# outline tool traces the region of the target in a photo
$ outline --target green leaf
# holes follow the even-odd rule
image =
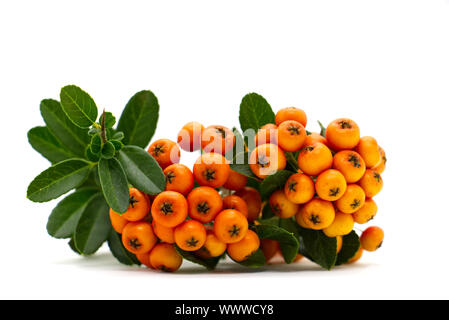
[[[81,255],[81,252],[77,249],[73,238],[71,238],[69,242],[68,243],[68,244],[72,251],[76,253],[77,254]]]
[[[96,105],[93,99],[84,91],[78,87],[74,85],[69,85],[62,88],[60,94],[61,105],[64,111],[67,115],[70,120],[77,126],[81,128],[89,128],[96,121],[98,114],[98,110]]]
[[[165,176],[157,161],[147,152],[141,148],[136,146],[126,146],[118,153],[118,158],[124,169],[130,183],[138,189],[148,194],[157,194],[161,192],[165,189]]]
[[[275,191],[279,189],[283,189],[286,182],[290,176],[294,174],[294,172],[286,170],[281,170],[272,175],[269,176],[263,180],[260,187],[260,191],[262,199],[266,199]]]
[[[90,149],[93,154],[97,155],[101,152],[102,146],[102,141],[99,132],[92,137],[90,145]]]
[[[84,157],[84,152],[87,145],[89,144],[90,138],[87,130],[78,127],[72,123],[63,110],[59,102],[51,99],[46,99],[41,101],[40,110],[42,116],[47,126],[50,131],[64,147],[80,157]]]
[[[124,139],[124,133],[120,131],[115,133],[114,133],[112,137],[112,139],[116,140],[121,141]]]
[[[291,171],[298,172],[296,171],[300,168],[299,167],[297,160],[298,156],[298,152],[293,153],[291,152],[285,152],[286,160],[287,158],[287,163]]]
[[[92,162],[98,162],[100,158],[100,154],[94,154],[91,149],[89,145],[86,149],[85,154],[86,159]]]
[[[295,258],[298,253],[299,247],[299,243],[295,235],[281,227],[269,224],[260,224],[255,227],[256,232],[260,239],[268,239],[277,241],[280,243],[283,256],[286,263],[291,263]]]
[[[337,246],[336,242],[336,238],[332,238],[328,237],[320,230],[314,230],[306,229],[297,225],[300,236],[300,242],[302,242],[302,247],[300,244],[300,253],[321,266],[326,269],[329,270],[335,265],[337,256],[336,252]]]
[[[261,127],[266,124],[271,123],[275,123],[275,115],[271,107],[265,99],[260,95],[256,93],[250,93],[245,96],[242,100],[240,107],[239,119],[241,128],[244,133],[247,129],[252,129],[256,132]]]
[[[104,126],[105,124],[105,128],[111,128],[115,125],[116,121],[116,119],[114,115],[110,112],[105,112],[104,115],[105,121]],[[103,114],[101,114],[99,120],[99,124],[102,125],[103,123]]]
[[[239,153],[235,155],[231,163],[230,164],[230,168],[235,171],[242,174],[249,178],[255,179],[258,180],[257,176],[253,173],[249,165],[249,154],[246,152],[242,152],[244,153]]]
[[[87,178],[92,167],[92,164],[82,159],[70,159],[58,163],[45,170],[34,179],[28,187],[27,194],[28,199],[34,202],[46,202],[55,199],[82,184]]]
[[[65,198],[54,208],[48,219],[47,228],[49,235],[56,238],[69,238],[73,235],[80,217],[89,203],[100,191],[96,188],[84,188],[76,191]]]
[[[353,231],[347,235],[343,236],[343,244],[342,248],[337,257],[336,266],[341,265],[346,263],[352,258],[353,258],[359,249],[361,244],[360,245],[360,240],[358,235],[357,235],[355,231]]]
[[[124,138],[122,142],[126,145],[135,145],[144,148],[147,146],[153,135],[156,129],[158,119],[159,107],[158,101],[155,95],[150,91],[142,91],[135,94],[128,102],[120,118],[117,128],[117,130],[124,133]]]
[[[276,216],[275,215],[275,214],[271,208],[270,204],[267,202],[263,208],[262,213],[262,219],[269,219]]]
[[[115,151],[120,151],[123,147],[124,146],[122,142],[117,140],[112,140],[108,141],[114,146]]]
[[[262,250],[260,248],[254,252],[246,259],[242,261],[238,261],[232,260],[237,263],[246,267],[253,268],[258,268],[263,266],[266,264],[266,260]]]
[[[317,121],[320,127],[320,135],[323,137],[327,137],[325,136],[326,130],[326,129],[320,121],[319,120]]]
[[[47,127],[35,127],[28,131],[28,140],[32,147],[38,152],[52,163],[56,163],[66,159],[76,157],[76,155],[69,150],[63,147],[60,143],[49,130]]]
[[[129,191],[127,178],[119,161],[115,158],[107,159],[102,158],[99,162],[98,170],[100,181],[105,199],[109,206],[118,213],[123,213],[129,208]]]
[[[121,235],[116,232],[113,230],[111,230],[107,242],[110,250],[113,256],[121,263],[127,265],[132,265],[136,264],[140,265],[140,263],[136,257],[135,255],[130,252],[124,247],[121,239]]]
[[[78,222],[74,235],[75,246],[83,255],[90,255],[96,252],[107,239],[110,233],[112,228],[109,217],[109,208],[101,194],[98,194],[86,207]]]
[[[235,142],[233,147],[232,150],[225,154],[225,158],[230,161],[232,162],[238,153],[245,153],[245,142],[243,137],[239,130],[233,126],[232,131],[233,133],[235,138]]]
[[[106,159],[110,159],[114,157],[115,153],[115,149],[114,144],[113,144],[109,141],[105,143],[101,151],[101,157]]]
[[[193,252],[185,251],[181,249],[175,244],[174,246],[178,253],[185,259],[196,264],[200,265],[204,267],[208,270],[214,270],[217,265],[221,257],[212,258],[208,259],[203,259],[199,257]]]

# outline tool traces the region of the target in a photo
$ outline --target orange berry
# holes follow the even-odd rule
[[[355,222],[359,224],[364,224],[368,222],[374,218],[376,216],[378,208],[376,203],[375,202],[372,198],[366,198],[365,203],[359,210],[353,213],[353,217]]]
[[[176,143],[168,139],[161,139],[155,141],[149,146],[148,151],[155,159],[158,163],[163,170],[170,165],[175,163],[179,163],[180,157],[180,149]]]
[[[355,151],[359,153],[364,160],[367,168],[371,168],[376,166],[376,165],[380,164],[381,160],[381,155],[379,147],[376,140],[372,137],[366,136],[361,138],[360,138],[359,142],[355,149]]]
[[[326,130],[326,138],[330,147],[336,151],[347,149],[352,149],[356,147],[359,142],[360,138],[360,131],[358,126],[353,120],[345,118],[341,118],[333,121],[329,124]]]
[[[165,191],[175,191],[180,193],[186,195],[191,191],[194,185],[194,180],[193,175],[190,169],[186,166],[182,164],[173,164],[164,169],[164,174],[166,178],[166,184]]]
[[[251,152],[249,164],[252,171],[256,176],[262,179],[277,172],[277,171],[282,170],[286,167],[287,161],[284,153],[277,145],[271,144],[265,144],[257,147]]]
[[[329,201],[336,201],[341,198],[344,194],[347,188],[346,180],[342,174],[338,170],[332,169],[328,169],[320,174],[317,178],[315,184],[315,188],[318,195],[321,199]]]
[[[200,249],[204,244],[206,240],[206,230],[204,226],[200,222],[193,220],[187,220],[175,228],[174,235],[175,241],[178,247],[185,251],[195,251]]]
[[[351,214],[355,212],[361,208],[365,203],[365,193],[363,189],[359,185],[355,184],[348,184],[346,191],[341,198],[336,201],[336,207],[342,212],[347,214]]]
[[[228,178],[224,185],[222,186],[226,188],[226,189],[238,191],[246,186],[248,178],[244,175],[237,172],[233,170],[231,170],[230,169]]]
[[[201,137],[204,127],[201,123],[193,121],[194,122],[189,122],[185,124],[178,134],[177,141],[180,147],[184,150],[190,152],[198,150],[201,148]]]
[[[205,153],[198,158],[195,163],[193,169],[193,174],[195,179],[199,185],[213,187],[211,188],[216,188],[220,187],[224,185],[228,179],[230,171],[230,167],[228,162],[221,154],[215,153]]]
[[[283,122],[289,120],[293,120],[301,123],[305,128],[307,124],[307,117],[305,112],[301,109],[294,107],[289,107],[281,109],[276,113],[275,118],[275,122],[278,126]]]
[[[309,229],[320,230],[327,228],[331,225],[335,218],[335,211],[333,206],[331,202],[316,198],[314,198],[309,202],[304,205],[299,212],[303,216],[299,219],[303,219],[300,221],[305,224]]]
[[[381,175],[374,170],[372,169],[367,169],[364,175],[360,181],[359,180],[359,185],[362,187],[365,192],[366,197],[372,198],[376,195],[382,190],[383,186],[383,181]]]
[[[248,215],[248,207],[246,203],[241,197],[234,195],[230,195],[223,198],[223,209],[234,209],[240,212],[247,217]]]
[[[257,219],[260,215],[262,206],[262,202],[260,194],[255,188],[249,187],[244,187],[233,194],[240,197],[246,202],[248,209],[248,221],[253,221]]]
[[[317,176],[322,172],[332,167],[333,157],[331,152],[328,147],[321,143],[316,143],[315,145],[309,146],[303,148],[298,157],[298,164],[301,171],[308,175],[313,176]]]
[[[383,242],[384,238],[384,233],[382,229],[378,227],[374,226],[366,229],[362,234],[360,238],[361,245],[364,250],[369,251],[375,251],[380,248]]]
[[[152,224],[153,230],[156,236],[163,242],[172,244],[175,243],[174,234],[174,228],[172,228],[166,227],[158,223],[154,220],[153,219]]]
[[[129,251],[135,254],[139,254],[149,252],[153,248],[157,241],[157,239],[150,224],[147,222],[129,222],[124,228],[122,234],[122,242],[125,248]]]
[[[208,127],[203,130],[201,137],[201,147],[205,153],[218,153],[223,155],[230,151],[234,147],[235,141],[235,137],[232,131],[226,127],[217,125],[213,125]]]
[[[278,129],[276,125],[270,123],[263,126],[259,129],[255,137],[255,146],[263,145],[264,144],[278,144]]]
[[[193,219],[197,220],[203,223],[207,223],[212,221],[218,213],[222,211],[223,205],[223,201],[219,193],[215,189],[205,186],[194,188],[190,193],[187,198],[188,205],[189,211],[189,216]]]
[[[164,191],[157,196],[154,200],[151,209],[151,213],[153,218],[157,223],[162,225],[166,227],[172,228],[178,225],[184,221],[187,216],[188,206],[187,201],[182,194],[174,191]]]
[[[315,193],[315,185],[312,179],[308,176],[304,174],[300,173],[296,173],[289,177],[286,183],[284,188],[284,192],[288,200],[294,203],[299,204],[303,204],[308,202],[314,197]]]
[[[296,121],[292,120],[288,120],[281,123],[278,127],[278,144],[280,148],[286,151],[291,152],[295,152],[301,149],[305,142],[306,138],[306,131],[303,125]]]
[[[214,224],[214,232],[218,239],[225,243],[234,243],[240,241],[246,235],[248,228],[248,222],[246,218],[243,214],[236,210],[230,209],[226,209],[221,212],[216,216]]]
[[[154,269],[160,270],[166,272],[173,272],[179,269],[182,264],[182,258],[176,250],[172,244],[160,243],[155,246],[149,255],[150,264],[152,265]]]
[[[333,167],[341,172],[344,176],[348,184],[349,183],[354,183],[360,180],[364,174],[366,170],[365,162],[361,156],[357,152],[349,150],[344,150],[335,154],[333,160]]]
[[[239,262],[245,260],[260,248],[260,240],[257,234],[253,230],[248,230],[245,235],[240,241],[228,244],[227,247],[227,252],[232,259]]]
[[[275,214],[281,218],[289,218],[295,215],[298,211],[300,206],[288,200],[283,190],[277,190],[270,195],[269,202],[270,206],[272,210]]]

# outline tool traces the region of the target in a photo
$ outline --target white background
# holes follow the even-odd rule
[[[427,298],[448,298],[448,270],[449,182],[448,167],[449,47],[449,1],[440,0],[312,1],[166,1],[79,1],[3,1],[0,5],[0,57],[1,167],[0,298],[87,298],[200,299]],[[58,98],[60,86],[77,84],[92,95],[98,106],[119,115],[127,101],[137,90],[150,89],[158,96],[161,107],[160,119],[155,138],[175,138],[178,130],[187,121],[196,120],[206,124],[238,125],[238,108],[244,93],[257,92],[267,98],[274,110],[291,105],[303,108],[309,116],[309,130],[317,130],[316,119],[325,123],[342,116],[352,117],[359,125],[363,135],[374,135],[387,152],[388,168],[384,175],[385,190],[377,197],[379,212],[374,224],[384,227],[386,234],[384,246],[378,252],[365,254],[360,264],[324,271],[307,262],[255,272],[226,264],[211,274],[186,263],[177,274],[164,274],[118,264],[104,247],[95,257],[82,258],[72,253],[65,241],[50,239],[45,230],[47,216],[56,203],[34,204],[25,199],[27,184],[49,164],[27,144],[26,133],[29,128],[43,124],[39,112],[39,101],[44,98]],[[190,163],[195,156],[182,154],[184,161]]]

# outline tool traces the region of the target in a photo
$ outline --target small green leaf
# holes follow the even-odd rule
[[[320,134],[322,137],[326,137],[325,132],[326,134],[326,129],[320,121],[317,121],[320,127]]]
[[[49,130],[64,147],[72,152],[79,157],[83,157],[86,146],[89,144],[90,139],[87,130],[78,127],[72,123],[63,110],[59,102],[51,99],[46,99],[41,101],[40,108],[41,114]]]
[[[112,135],[112,139],[115,140],[122,141],[124,138],[124,133],[120,131],[118,132],[117,132]]]
[[[114,146],[115,151],[120,151],[123,147],[124,146],[122,142],[117,140],[112,140],[108,141]]]
[[[262,250],[260,248],[254,252],[246,259],[242,261],[238,261],[232,260],[243,266],[251,268],[258,268],[263,266],[266,264],[266,260]]]
[[[291,171],[297,172],[297,171],[299,168],[298,161],[297,163],[298,156],[298,152],[293,153],[291,152],[285,152],[286,160],[287,158],[287,163]]]
[[[114,157],[115,153],[115,149],[114,144],[109,141],[105,143],[101,151],[101,157],[105,159],[110,159]]]
[[[161,192],[165,189],[165,175],[155,159],[147,152],[141,148],[136,146],[125,146],[118,155],[118,158],[124,169],[130,183],[138,189],[148,194],[157,194]]]
[[[99,162],[98,170],[100,181],[105,199],[109,206],[118,213],[123,213],[129,208],[129,191],[127,178],[119,161],[115,158],[107,159],[102,158]]]
[[[105,128],[112,128],[115,124],[116,123],[116,119],[112,113],[110,112],[105,112],[105,124],[104,122]],[[103,123],[103,114],[101,114],[98,122],[101,126]]]
[[[209,270],[214,270],[217,265],[221,257],[207,259],[203,259],[199,257],[193,252],[185,251],[181,249],[175,244],[174,246],[178,253],[185,259],[189,261],[202,266]]]
[[[83,255],[90,255],[96,252],[107,239],[110,233],[112,228],[109,217],[109,208],[101,194],[98,194],[86,207],[78,222],[74,235],[75,246]]]
[[[48,219],[47,228],[49,235],[56,238],[69,238],[73,235],[80,217],[89,203],[95,196],[99,194],[99,190],[96,188],[84,188],[76,191],[65,198],[54,208]]]
[[[297,239],[294,234],[288,231],[281,227],[269,224],[265,224],[256,225],[255,229],[260,239],[267,239],[274,240],[279,242],[281,246],[281,251],[283,255],[284,259],[287,264],[292,262],[298,253],[299,247],[299,243]]]
[[[336,266],[341,265],[346,263],[352,258],[353,258],[359,249],[361,244],[360,245],[360,240],[358,236],[354,230],[350,234],[343,236],[343,243],[342,248],[337,257]]]
[[[92,137],[90,145],[90,149],[93,154],[97,155],[101,152],[102,148],[102,141],[99,132]]]
[[[321,266],[322,267],[328,270],[332,269],[336,262],[337,257],[336,250],[337,249],[336,238],[332,238],[328,237],[320,230],[314,230],[306,229],[297,225],[300,236],[300,253]]]
[[[230,162],[230,167],[232,170],[242,174],[249,178],[255,179],[257,180],[258,179],[252,171],[249,165],[249,154],[246,152],[242,152],[244,153],[239,153],[235,155],[231,163]]]
[[[77,249],[73,238],[71,238],[68,244],[72,251],[79,255],[81,255],[81,252]]]
[[[275,123],[275,115],[271,107],[267,101],[260,95],[256,93],[250,93],[245,96],[242,100],[240,107],[239,118],[241,128],[244,133],[247,129],[252,129],[256,132],[261,127],[266,124],[271,123]]]
[[[294,174],[294,172],[286,170],[281,170],[272,175],[269,176],[263,180],[260,187],[260,191],[262,199],[266,199],[275,191],[279,189],[283,189],[286,182],[290,176]]]
[[[92,167],[92,164],[82,159],[69,159],[56,164],[44,171],[35,178],[28,187],[27,194],[28,199],[34,202],[46,202],[55,199],[82,184],[87,178]]]
[[[86,149],[85,155],[86,159],[92,162],[98,162],[100,158],[100,154],[95,154],[91,151],[90,144]]]
[[[147,146],[155,131],[158,119],[159,107],[158,101],[155,95],[150,91],[140,91],[131,98],[127,104],[120,118],[117,128],[117,130],[124,133],[124,138],[122,142],[126,145],[135,145],[144,148]]]
[[[132,265],[136,264],[139,265],[141,264],[138,260],[135,255],[130,252],[124,247],[121,239],[121,235],[119,234],[113,230],[111,230],[110,234],[107,241],[110,250],[113,256],[121,263],[127,265]]]
[[[70,158],[76,157],[76,155],[69,150],[64,147],[60,143],[49,130],[47,127],[35,127],[28,131],[28,140],[32,147],[38,152],[52,163],[56,163]]]
[[[276,216],[275,215],[275,214],[271,208],[272,207],[268,204],[270,203],[266,203],[264,207],[263,206],[262,215],[262,219],[269,219]]]
[[[62,88],[60,94],[61,105],[64,111],[67,115],[70,120],[77,126],[81,128],[89,128],[96,121],[98,114],[98,110],[96,105],[93,99],[84,91],[78,87],[74,85],[69,85]]]

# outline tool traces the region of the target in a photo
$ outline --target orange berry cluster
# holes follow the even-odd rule
[[[220,125],[205,127],[197,122],[189,122],[178,133],[177,143],[166,138],[155,141],[149,146],[148,151],[160,165],[166,177],[166,189],[158,195],[149,196],[134,188],[130,188],[130,204],[128,210],[121,215],[110,209],[110,218],[113,228],[121,234],[124,247],[138,258],[141,263],[151,268],[166,271],[176,271],[181,265],[183,260],[178,250],[190,252],[203,259],[217,258],[226,253],[236,262],[243,261],[260,248],[268,261],[279,251],[279,245],[276,241],[260,238],[249,226],[257,223],[262,211],[262,199],[258,190],[247,185],[248,177],[231,169],[229,162],[225,156],[236,146],[236,138],[232,130]],[[268,203],[274,213],[281,218],[296,217],[297,223],[303,228],[322,230],[329,237],[337,237],[337,251],[342,249],[343,236],[353,231],[354,223],[364,224],[376,216],[377,206],[372,198],[383,188],[381,175],[385,167],[385,154],[373,137],[361,137],[357,123],[349,119],[337,119],[327,127],[325,137],[317,133],[306,132],[307,118],[305,112],[297,108],[284,108],[275,115],[275,123],[262,126],[252,139],[254,147],[249,154],[249,166],[256,178],[262,180],[287,167],[286,153],[297,153],[297,171],[289,177],[284,188],[271,193]],[[371,251],[377,250],[384,238],[381,228],[373,227],[366,230],[361,237],[362,248]],[[193,166],[193,170],[180,163],[181,149],[190,152],[201,150],[201,154]],[[361,251],[352,260],[359,259]],[[303,257],[298,254],[296,262]]]
[[[328,237],[337,237],[337,249],[341,249],[342,236],[349,234],[354,229],[354,223],[364,224],[373,219],[377,212],[377,206],[373,198],[381,191],[383,184],[381,173],[385,170],[386,160],[385,152],[373,137],[367,136],[361,137],[358,125],[351,119],[343,118],[332,121],[327,127],[324,135],[306,131],[307,117],[303,110],[291,107],[279,110],[276,116],[276,124],[267,124],[259,130],[255,139],[256,147],[251,154],[251,169],[255,175],[262,179],[286,167],[287,163],[285,152],[298,152],[297,161],[297,173],[290,176],[282,190],[277,190],[270,196],[269,203],[273,212],[281,218],[295,217],[298,224],[304,228],[323,231]],[[371,227],[363,232],[361,238],[361,249],[355,258],[360,258],[362,250],[375,251],[382,244],[384,233],[379,227]]]

